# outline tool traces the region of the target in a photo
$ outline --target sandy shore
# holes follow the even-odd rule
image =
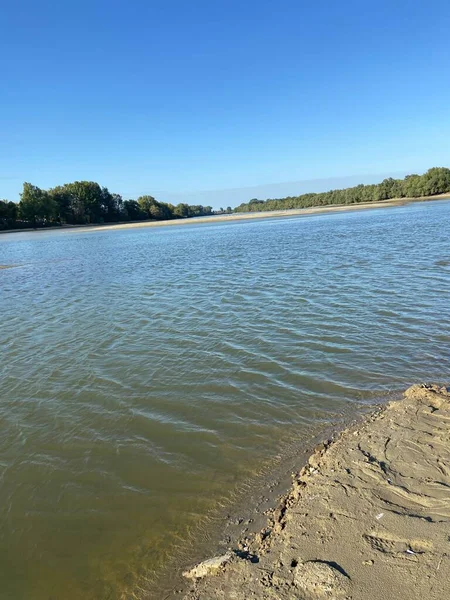
[[[376,202],[371,202],[348,205],[334,205],[297,209],[244,213],[239,213],[162,221],[145,221],[98,225],[65,225],[61,227],[41,228],[36,230],[30,229],[0,230],[0,234],[5,233],[42,232],[69,230],[75,230],[79,232],[89,232],[152,227],[174,226],[204,223],[224,222],[240,220],[272,218],[283,217],[303,216],[317,214],[381,208],[405,205],[411,203],[445,199],[450,199],[450,193],[438,195],[414,198],[400,198]]]
[[[269,511],[267,525],[255,535],[243,538],[223,555],[197,565],[185,572],[186,585],[176,594],[185,600],[246,600],[252,598],[260,600],[312,600],[331,599],[362,600],[402,600],[450,598],[450,394],[444,387],[417,385],[408,389],[401,400],[393,402],[346,430],[335,441],[322,444],[309,459],[308,464],[294,477],[291,491],[281,499],[276,509]]]
[[[267,211],[252,213],[235,213],[227,215],[223,215],[164,221],[126,223],[114,225],[92,226],[86,229],[86,231],[92,231],[135,228],[185,225],[197,223],[203,223],[224,222],[240,220],[257,219],[296,216],[309,215],[325,213],[381,208],[404,205],[414,202],[418,202],[450,198],[449,193],[440,195],[417,198],[408,198],[394,199],[378,202],[372,202],[349,205],[323,206],[299,209],[294,209],[274,211]]]

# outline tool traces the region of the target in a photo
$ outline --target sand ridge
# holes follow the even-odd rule
[[[294,478],[292,489],[271,513],[266,527],[254,537],[242,539],[232,552],[211,562],[215,569],[194,567],[197,571],[187,570],[188,591],[182,592],[184,600],[242,600],[250,598],[261,600],[319,600],[323,599],[368,600],[450,599],[450,393],[442,386],[416,385],[406,391],[402,400],[393,402],[374,413],[360,424],[343,432],[336,441],[325,443],[311,456],[307,465]]]

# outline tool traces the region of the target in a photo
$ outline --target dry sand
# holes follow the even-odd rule
[[[187,588],[178,591],[183,600],[245,600],[253,598],[260,600],[321,600],[325,599],[368,600],[442,600],[450,598],[450,392],[437,386],[418,385],[407,389],[402,400],[392,402],[357,425],[344,431],[338,438],[319,447],[299,474],[294,477],[292,489],[269,515],[267,527],[250,539],[243,539],[225,555],[193,567],[185,573]]]

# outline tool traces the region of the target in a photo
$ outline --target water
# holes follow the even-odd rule
[[[223,502],[277,452],[286,439],[299,439],[343,413],[354,413],[380,395],[420,381],[448,381],[450,361],[450,201],[439,201],[402,207],[305,217],[100,232],[68,231],[0,235],[0,264],[17,266],[0,271],[1,328],[0,465],[0,575],[2,599],[67,600],[115,599],[139,596],[175,549],[219,502]]]

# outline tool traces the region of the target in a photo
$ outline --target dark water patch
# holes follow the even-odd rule
[[[435,262],[436,267],[437,266],[444,267],[450,267],[450,259],[442,259]]]

